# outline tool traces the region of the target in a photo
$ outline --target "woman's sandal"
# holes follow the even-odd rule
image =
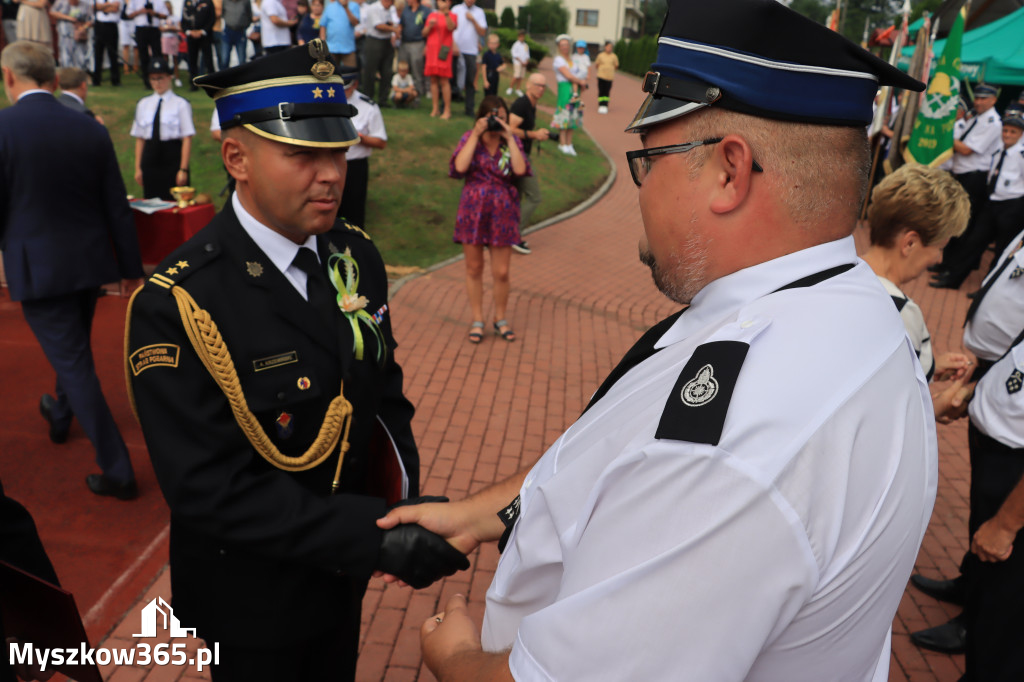
[[[478,344],[482,342],[483,338],[484,323],[481,321],[474,321],[471,325],[471,330],[468,336],[469,342],[473,344]]]
[[[515,341],[515,333],[510,328],[509,322],[505,319],[493,322],[495,333],[500,336],[506,341],[511,342]],[[503,332],[501,331],[501,327],[506,327],[507,329]]]

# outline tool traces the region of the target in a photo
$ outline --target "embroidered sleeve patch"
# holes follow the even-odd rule
[[[134,375],[138,376],[142,371],[157,366],[178,367],[180,348],[177,344],[153,344],[139,348],[128,357]]]
[[[664,409],[655,436],[655,438],[717,445],[720,440],[732,394],[749,347],[747,343],[735,341],[718,341],[701,345],[696,349],[677,380]]]

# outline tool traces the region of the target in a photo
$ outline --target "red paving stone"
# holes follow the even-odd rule
[[[605,375],[644,330],[676,309],[673,304],[657,293],[635,255],[642,228],[634,188],[624,161],[624,152],[639,145],[636,137],[621,132],[641,100],[637,79],[619,75],[612,91],[611,114],[598,116],[594,90],[586,93],[586,128],[614,160],[617,176],[606,195],[586,211],[528,236],[533,255],[513,257],[509,317],[519,339],[509,344],[490,334],[479,347],[466,343],[470,313],[464,290],[464,266],[459,260],[403,282],[391,300],[400,359],[406,371],[407,393],[418,409],[414,427],[421,448],[423,493],[462,497],[533,462],[580,412]],[[421,664],[418,647],[419,626],[457,592],[468,596],[471,611],[479,620],[486,590],[498,560],[495,548],[487,545],[474,553],[470,570],[416,593],[373,581],[365,599],[358,678],[359,682],[411,682],[435,679]],[[918,561],[918,569],[932,576],[952,576],[966,546],[968,465],[965,422],[940,427],[940,488],[934,516]],[[895,618],[890,681],[953,682],[962,674],[963,659],[918,650],[907,639],[910,631],[944,622],[955,611],[908,588]],[[923,307],[937,351],[960,350],[961,323],[968,304],[963,293],[977,287],[979,275],[975,273],[960,292],[929,289],[923,277],[906,289]],[[155,593],[170,599],[166,569],[115,630],[118,644],[132,641],[141,608]],[[104,672],[113,681],[173,679],[148,670],[109,667]],[[209,679],[205,676],[179,669],[183,679]],[[565,158],[566,170],[581,161]],[[555,153],[553,145],[545,144],[544,153]]]

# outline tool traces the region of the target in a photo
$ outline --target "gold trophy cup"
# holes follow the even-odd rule
[[[176,187],[171,187],[170,190],[172,196],[177,202],[178,209],[182,209],[194,204],[193,198],[196,193],[195,187],[181,186]]]

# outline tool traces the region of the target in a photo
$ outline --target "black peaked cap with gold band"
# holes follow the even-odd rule
[[[660,35],[657,57],[642,85],[648,96],[626,131],[637,132],[711,105],[764,118],[824,125],[865,126],[872,121],[872,103],[880,84],[918,91],[926,86],[864,50],[837,33],[793,11],[776,0],[671,0]]]
[[[196,78],[194,82],[214,98],[222,130],[241,126],[264,138],[292,145],[322,148],[342,148],[357,144],[359,137],[351,121],[356,111],[347,101],[342,78],[335,73],[335,66],[325,43],[318,38],[305,45],[292,48],[224,70]]]

